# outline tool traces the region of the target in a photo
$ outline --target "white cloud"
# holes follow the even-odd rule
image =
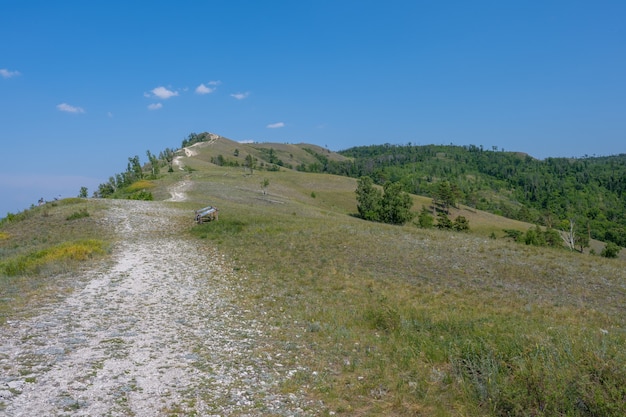
[[[208,85],[216,86],[221,85],[221,81],[217,80],[212,81],[208,82]]]
[[[278,123],[269,124],[265,127],[272,129],[285,127],[285,123],[281,122],[276,122]]]
[[[148,109],[151,110],[157,110],[162,108],[163,107],[162,103],[155,103],[148,105]]]
[[[159,86],[151,90],[152,95],[160,99],[168,99],[174,96],[178,96],[179,94],[177,91],[173,91],[166,88],[162,86]],[[147,97],[152,97],[148,94],[143,94]]]
[[[66,103],[62,103],[56,106],[59,111],[61,111],[71,113],[85,113],[85,111],[83,108],[70,105]]]
[[[7,69],[0,69],[0,76],[2,76],[4,78],[10,78],[12,77],[21,75],[19,71],[11,71]]]
[[[204,84],[200,84],[195,90],[195,93],[198,94],[202,95],[209,94],[215,91],[215,88],[208,87]]]
[[[237,93],[231,94],[231,96],[238,100],[240,100],[244,99],[248,97],[250,93],[249,92],[246,92],[242,93]]]

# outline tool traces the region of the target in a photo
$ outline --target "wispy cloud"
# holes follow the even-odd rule
[[[155,97],[161,99],[168,99],[175,96],[177,96],[180,94],[176,91],[170,90],[165,87],[161,86],[159,86],[150,91],[150,93],[145,93],[144,96],[153,98]]]
[[[195,89],[195,93],[198,94],[202,95],[209,94],[215,91],[215,87],[208,87],[204,84],[202,83]]]
[[[70,105],[66,103],[61,103],[56,106],[59,111],[78,114],[76,113],[85,113],[85,111],[83,108]]]
[[[208,82],[208,85],[216,86],[221,85],[221,81],[217,80],[212,81]]]
[[[7,69],[0,69],[0,76],[2,76],[4,78],[10,78],[21,75],[19,71],[11,71]]]
[[[248,97],[250,93],[249,92],[246,92],[242,93],[237,93],[231,94],[231,97],[233,97],[238,100],[242,100]]]
[[[162,108],[163,107],[162,103],[158,102],[160,103],[154,103],[147,106],[148,109],[151,110],[157,110]]]
[[[272,129],[281,128],[285,126],[285,123],[283,122],[279,122],[275,123],[269,124],[265,127]]]

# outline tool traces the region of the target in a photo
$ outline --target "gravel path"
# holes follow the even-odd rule
[[[113,201],[105,222],[123,237],[114,249],[114,262],[105,263],[81,275],[73,294],[57,303],[39,307],[32,318],[10,322],[0,336],[0,416],[157,416],[188,415],[199,416],[318,415],[314,405],[303,399],[300,393],[281,393],[277,384],[304,369],[285,369],[263,345],[266,324],[236,306],[234,292],[242,285],[219,253],[180,237],[176,225],[188,220],[189,215],[162,203],[131,201]]]

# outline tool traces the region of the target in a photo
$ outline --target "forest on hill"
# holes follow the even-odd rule
[[[526,154],[500,151],[496,148],[486,150],[481,146],[428,145],[424,146],[384,144],[349,148],[338,153],[350,158],[349,162],[331,161],[321,154],[317,155],[320,164],[310,167],[310,170],[357,177],[369,176],[379,186],[389,182],[400,182],[406,192],[438,198],[443,191],[450,195],[453,204],[460,204],[519,220],[549,227],[575,227],[578,234],[626,247],[626,154],[598,157],[536,159]]]

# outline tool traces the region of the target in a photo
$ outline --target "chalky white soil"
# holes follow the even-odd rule
[[[0,416],[156,416],[187,415],[200,416],[315,415],[319,413],[317,405],[305,400],[300,392],[283,393],[278,387],[281,381],[305,369],[290,369],[280,364],[270,349],[263,349],[266,325],[260,313],[258,318],[237,306],[235,294],[243,284],[219,252],[184,237],[181,229],[193,219],[192,214],[163,203],[132,201],[112,201],[104,222],[115,231],[118,241],[113,250],[113,262],[104,262],[76,276],[76,291],[57,303],[39,306],[28,318],[11,320],[0,332]]]

